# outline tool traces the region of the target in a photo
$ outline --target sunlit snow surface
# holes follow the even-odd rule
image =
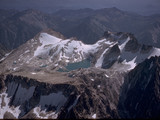
[[[101,67],[104,59],[104,54],[108,51],[108,47],[101,55],[99,59],[97,61],[95,65],[95,67]]]
[[[120,51],[123,51],[124,48],[127,43],[130,39],[130,37],[128,37],[126,41],[125,39],[123,43],[122,41],[122,45],[121,43],[119,46]]]
[[[128,41],[129,43],[130,37],[127,37],[129,38],[123,40],[119,43],[110,44],[109,48],[105,49],[104,51],[97,60],[96,65],[95,63],[95,67],[101,67],[104,59],[104,55],[109,49],[110,48],[116,44],[118,44],[118,46],[120,50],[121,53],[118,59],[119,59],[119,58],[123,60],[122,63],[120,63],[116,62],[113,66],[114,69],[117,70],[125,71],[129,71],[133,69],[134,69],[137,64],[142,62],[147,58],[149,59],[150,57],[155,56],[159,56],[160,54],[160,50],[159,48],[155,48],[153,47],[149,52],[145,53],[141,53],[141,49],[138,50],[140,51],[135,52],[125,51],[125,49],[124,49],[127,43]]]
[[[96,114],[93,114],[92,117],[94,119],[96,119]]]
[[[133,69],[136,65],[136,61],[135,63],[136,58],[136,56],[134,59],[128,62],[127,63],[125,59],[122,63],[123,64],[131,66],[126,70],[130,70]]]
[[[15,118],[19,118],[18,117],[20,113],[21,112],[19,108],[21,106],[16,107],[12,106],[9,106],[10,99],[7,94],[8,93],[3,92],[5,93],[1,93],[0,96],[0,119],[3,119],[5,113],[8,112],[12,114]]]
[[[160,56],[160,49],[156,48],[152,48],[148,53],[142,53],[139,51],[134,53],[123,51],[121,54],[121,58],[125,60],[121,63],[123,64],[130,65],[130,68],[127,69],[130,70],[134,68],[137,64],[143,62],[147,57],[149,60],[150,57],[155,56]]]
[[[106,74],[105,73],[106,78],[108,78],[110,77]]]
[[[20,108],[20,107],[23,103],[28,102],[29,102],[28,100],[33,96],[33,92],[35,88],[34,86],[30,87],[28,90],[24,88],[20,85],[15,95],[15,100],[13,101],[15,104],[19,104],[19,106],[17,107],[11,106],[9,105],[10,99],[12,97],[13,97],[13,93],[15,92],[15,87],[17,87],[17,84],[13,83],[11,84],[9,84],[10,89],[8,89],[8,91],[10,95],[11,97],[9,97],[8,98],[8,93],[4,92],[0,94],[0,119],[2,119],[4,118],[4,114],[7,112],[11,113],[15,118],[18,118],[20,114],[20,113],[23,114],[24,112],[23,108],[21,112]],[[64,96],[62,92],[58,92],[56,93],[52,93],[48,95],[42,95],[41,94],[39,103],[37,107],[33,108],[33,112],[36,116],[36,118],[47,119],[49,118],[56,119],[58,115],[58,113],[61,107],[66,103],[67,99],[68,98]],[[46,106],[55,106],[55,111],[46,111]],[[76,105],[77,101],[79,97],[80,96],[78,96],[74,103],[70,106],[69,110]]]
[[[97,51],[98,44],[91,45],[87,45],[83,43],[80,41],[73,40],[69,39],[63,40],[59,38],[52,36],[46,33],[41,33],[40,38],[40,42],[42,45],[38,47],[34,53],[34,56],[43,55],[48,55],[50,50],[53,49],[57,52],[54,52],[52,56],[57,55],[55,54],[60,54],[59,59],[60,60],[64,58],[69,59],[71,57],[75,57],[75,61],[81,61],[84,57],[85,53],[91,52],[92,53],[96,51]],[[79,59],[77,60],[75,55],[75,54],[79,55]],[[66,61],[69,62],[69,61],[70,60]]]
[[[39,37],[41,45],[36,49],[34,53],[34,57],[41,55],[49,55],[49,52],[52,50],[54,50],[54,52],[51,56],[53,57],[58,54],[59,54],[59,60],[66,59],[66,62],[70,62],[70,59],[73,58],[74,60],[74,62],[78,62],[84,60],[89,53],[94,53],[98,51],[100,46],[100,44],[102,44],[104,43],[109,45],[113,43],[105,40],[107,39],[104,39],[100,40],[96,43],[91,45],[84,44],[83,42],[75,40],[68,39],[64,40],[61,39],[53,36],[46,33],[41,33],[40,38]]]
[[[37,118],[44,119],[49,119],[47,118],[56,119],[58,115],[58,114],[54,112],[46,112],[46,108],[45,110],[41,110],[41,107],[35,107],[33,110],[33,112],[36,116]]]
[[[6,54],[5,55],[1,60],[0,58],[0,62],[6,59],[8,55],[9,56],[13,51],[10,52]]]

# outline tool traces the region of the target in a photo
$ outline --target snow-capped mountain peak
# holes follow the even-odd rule
[[[121,33],[107,32],[102,39],[98,41],[94,44],[86,44],[81,41],[79,41],[74,38],[66,39],[59,33],[52,31],[45,31],[40,33],[26,43],[15,50],[8,56],[6,60],[4,60],[2,65],[7,69],[15,71],[19,70],[24,68],[24,66],[31,71],[42,69],[55,70],[53,69],[65,68],[69,64],[80,62],[85,60],[89,60],[88,65],[89,66],[107,69],[111,68],[118,70],[127,71],[133,69],[137,64],[141,62],[145,59],[156,55],[160,55],[160,49],[149,46],[139,44],[136,39],[132,34],[128,33]]]

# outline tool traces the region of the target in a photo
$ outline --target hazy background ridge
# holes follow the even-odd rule
[[[31,9],[35,9],[51,13],[57,10],[62,9],[72,9],[89,8],[96,9],[112,7],[116,7],[119,9],[127,11],[134,12],[138,13],[142,15],[148,15],[160,13],[160,0],[0,0],[0,9],[16,9],[20,10]]]

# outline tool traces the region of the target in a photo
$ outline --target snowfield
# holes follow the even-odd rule
[[[146,52],[142,52],[142,45],[139,44],[140,48],[139,47],[137,51],[126,51],[126,45],[131,41],[129,40],[133,40],[133,36],[129,36],[131,35],[123,32],[122,35],[118,35],[110,32],[111,36],[112,37],[103,38],[95,43],[96,44],[85,44],[81,41],[75,40],[74,38],[66,39],[62,39],[48,33],[43,32],[39,34],[38,38],[34,38],[27,42],[28,43],[22,46],[24,47],[7,55],[6,54],[7,58],[3,58],[2,60],[6,61],[5,65],[7,65],[6,69],[10,69],[15,72],[21,70],[23,66],[26,66],[32,69],[38,68],[43,69],[57,69],[64,68],[70,63],[75,63],[80,62],[84,60],[89,59],[92,64],[91,67],[102,68],[102,64],[105,63],[104,59],[106,55],[111,54],[110,51],[115,45],[117,45],[120,52],[119,56],[113,59],[117,61],[111,66],[111,67],[115,69],[125,71],[129,71],[135,67],[138,64],[142,62],[147,58],[149,58],[153,56],[159,56],[160,54],[160,50],[159,48],[155,48],[153,47]],[[34,76],[37,73],[33,70],[34,71],[30,71]],[[111,62],[113,61],[112,57],[107,59]],[[8,58],[12,60],[14,61],[7,61]],[[122,37],[124,35],[127,37]]]
[[[107,41],[104,39],[103,39],[92,45],[87,45],[80,41],[68,39],[64,40],[61,39],[53,36],[46,33],[41,33],[39,40],[40,40],[41,46],[38,46],[34,53],[34,57],[45,55],[49,56],[50,55],[53,59],[57,54],[59,55],[59,59],[58,60],[60,61],[64,59],[67,61],[65,62],[71,62],[71,59],[74,59],[73,63],[74,62],[78,62],[84,60],[87,56],[88,54],[92,53],[92,54],[97,52],[103,43],[110,45],[113,43],[108,41]],[[51,49],[52,50],[56,51],[52,54],[50,54]]]

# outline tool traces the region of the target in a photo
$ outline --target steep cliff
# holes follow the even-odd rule
[[[136,66],[135,69],[129,72],[127,77],[126,77],[123,85],[120,99],[119,103],[120,109],[122,106],[123,110],[121,112],[123,111],[122,117],[123,116],[125,115],[125,117],[134,118],[160,118],[159,112],[160,110],[160,92],[159,94],[160,88],[160,57],[153,57],[150,59],[148,59]]]
[[[65,77],[66,78],[60,77],[58,79],[55,83],[54,78],[51,73],[52,79],[49,81],[43,79],[43,83],[35,74],[34,80],[30,75],[30,79],[28,75],[19,76],[18,73],[3,75],[0,78],[1,83],[0,90],[1,94],[0,95],[1,99],[0,100],[0,106],[1,110],[0,115],[1,118],[7,118],[9,113],[11,118],[119,118],[117,109],[117,105],[119,100],[117,96],[119,96],[120,87],[123,82],[123,77],[125,73],[121,73],[117,72],[100,70],[95,68],[89,68],[87,69],[81,69],[77,70],[67,73],[62,73]],[[45,75],[46,79],[49,75]]]

